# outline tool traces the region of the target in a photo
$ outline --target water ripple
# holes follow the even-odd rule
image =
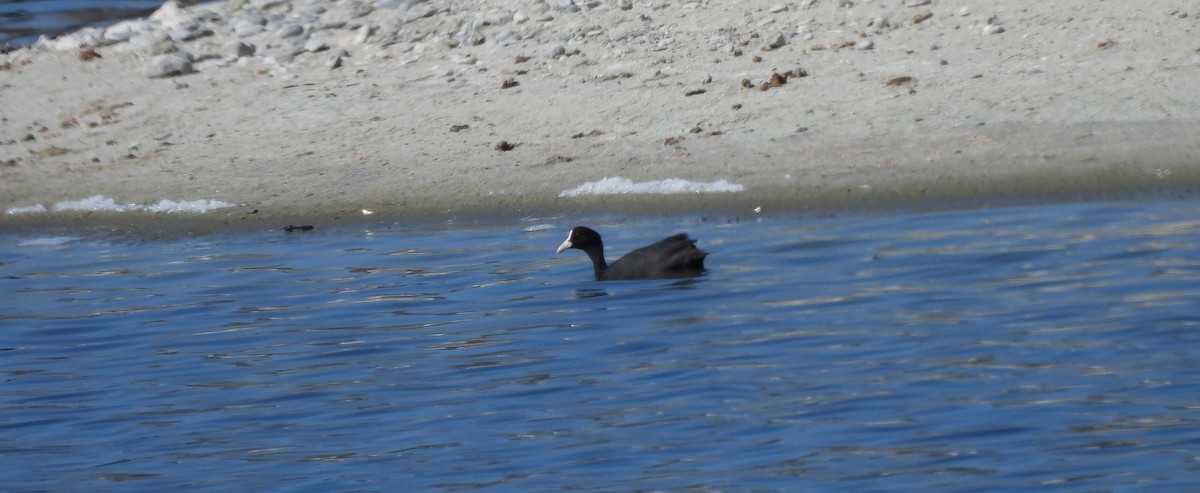
[[[331,231],[301,236],[218,236],[157,242],[78,236],[52,243],[0,236],[0,268],[6,280],[1,304],[0,473],[13,491],[290,489],[363,491],[498,489],[508,490],[885,491],[908,489],[1025,491],[1035,487],[1069,491],[1191,488],[1200,441],[1187,432],[1200,424],[1200,327],[1193,301],[1200,298],[1200,226],[1196,202],[1092,204],[821,218],[592,220],[617,252],[687,229],[711,252],[709,274],[696,280],[596,283],[583,256],[553,256],[561,229],[510,225]]]

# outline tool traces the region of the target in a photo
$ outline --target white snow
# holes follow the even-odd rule
[[[89,211],[101,211],[124,212],[130,210],[138,209],[137,204],[129,204],[125,205],[117,204],[114,199],[99,195],[95,195],[87,198],[75,201],[63,201],[54,205],[51,209],[56,212]]]
[[[41,204],[37,204],[29,206],[23,206],[11,207],[6,210],[6,214],[21,214],[30,213],[45,212],[47,209]]]
[[[114,199],[101,195],[96,195],[79,200],[58,202],[48,209],[41,204],[26,206],[11,207],[6,210],[8,215],[44,212],[48,210],[59,212],[116,212],[139,211],[155,213],[174,213],[178,212],[195,213],[203,213],[233,205],[222,201],[205,199],[185,201],[178,201],[163,199],[157,203],[144,205],[136,204],[119,204]]]
[[[204,199],[178,202],[167,199],[163,199],[159,203],[145,206],[145,210],[149,212],[166,212],[171,213],[175,212],[202,213],[233,205],[221,201]]]
[[[619,177],[606,177],[600,180],[585,183],[575,188],[559,192],[558,197],[572,197],[584,195],[650,194],[706,193],[711,192],[739,192],[745,189],[743,185],[731,183],[723,179],[709,183],[691,181],[677,178],[643,182],[634,182],[628,179]]]

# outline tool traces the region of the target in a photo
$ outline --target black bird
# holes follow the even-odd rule
[[[679,278],[699,276],[705,269],[703,263],[707,253],[696,248],[694,239],[690,239],[686,233],[680,233],[666,238],[658,242],[632,251],[609,266],[604,257],[603,244],[600,234],[588,227],[578,226],[571,230],[566,240],[557,249],[556,254],[572,248],[583,250],[593,263],[595,280],[623,280]]]

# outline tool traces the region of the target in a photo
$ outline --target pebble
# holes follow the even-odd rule
[[[344,64],[344,58],[348,58],[348,54],[345,50],[341,50],[333,56],[327,64],[327,67],[332,70],[339,68]]]
[[[556,2],[556,9],[564,12],[571,13],[579,12],[581,10],[579,6],[575,4],[574,0],[560,0]]]
[[[503,30],[498,32],[492,36],[492,40],[503,45],[507,45],[511,42],[516,40],[517,35],[514,31],[510,30]]]
[[[363,25],[356,30],[354,36],[351,38],[350,43],[356,45],[361,45],[366,44],[373,32],[372,26],[367,25]]]
[[[304,26],[297,24],[287,24],[278,29],[276,33],[280,38],[288,38],[302,36],[305,32]]]
[[[779,13],[788,11],[788,6],[785,4],[776,4],[769,8],[767,12],[774,13]]]
[[[35,46],[55,51],[75,51],[83,48],[99,46],[103,39],[103,31],[92,27],[88,27],[74,33],[61,36],[56,39],[51,39],[46,36],[41,36]]]
[[[915,7],[927,5],[931,4],[931,0],[904,0],[904,7]]]
[[[997,34],[1005,32],[1004,27],[998,24],[988,24],[982,29],[983,35]]]
[[[317,30],[335,30],[344,28],[348,22],[344,20],[334,20],[332,21],[322,22],[318,27],[317,25]]]
[[[173,40],[177,42],[184,42],[199,38],[213,35],[214,33],[211,29],[192,27],[190,28],[186,28],[174,29],[168,32],[168,36]]]
[[[104,34],[104,41],[108,44],[114,44],[128,41],[136,34],[149,28],[147,21],[140,19],[136,19],[119,22],[112,25],[105,29]]]
[[[177,0],[167,0],[161,7],[149,16],[149,20],[162,26],[168,30],[183,28],[189,25],[192,21],[191,17],[182,7]]]
[[[329,45],[324,42],[317,40],[308,40],[304,45],[304,51],[314,53],[322,51],[329,49]]]
[[[455,36],[454,39],[458,44],[468,46],[477,46],[482,44],[486,41],[486,37],[481,33],[477,31],[472,31],[474,32],[460,34]]]
[[[256,46],[242,41],[238,41],[234,43],[234,52],[236,57],[241,58],[254,56],[256,50]]]
[[[787,44],[787,38],[783,33],[779,33],[776,37],[769,42],[769,46],[773,48],[779,48]]]
[[[151,60],[146,68],[146,75],[152,78],[171,77],[181,75],[189,74],[194,72],[192,61],[192,56],[186,52],[178,51],[155,56]]]
[[[265,29],[262,25],[253,23],[239,23],[235,28],[235,33],[237,36],[242,38],[252,36],[263,32]]]

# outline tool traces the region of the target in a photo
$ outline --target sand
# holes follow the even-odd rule
[[[1130,192],[1197,190],[1200,176],[1200,5],[1193,0],[1122,2],[1017,0],[744,1],[392,1],[288,2],[253,0],[175,8],[135,26],[145,36],[115,43],[83,39],[48,41],[0,57],[0,211],[103,194],[123,203],[212,199],[234,205],[206,213],[29,213],[0,215],[0,226],[144,223],[230,225],[363,220],[363,209],[375,220],[597,213],[758,212]],[[741,192],[559,197],[561,192],[609,176],[641,181],[676,178],[699,182],[726,181],[744,186]],[[174,50],[194,58],[193,73],[150,78],[156,57]],[[193,40],[166,41],[173,28],[201,34]],[[282,36],[289,23],[301,26],[299,37]],[[247,30],[247,18],[264,28]]]

